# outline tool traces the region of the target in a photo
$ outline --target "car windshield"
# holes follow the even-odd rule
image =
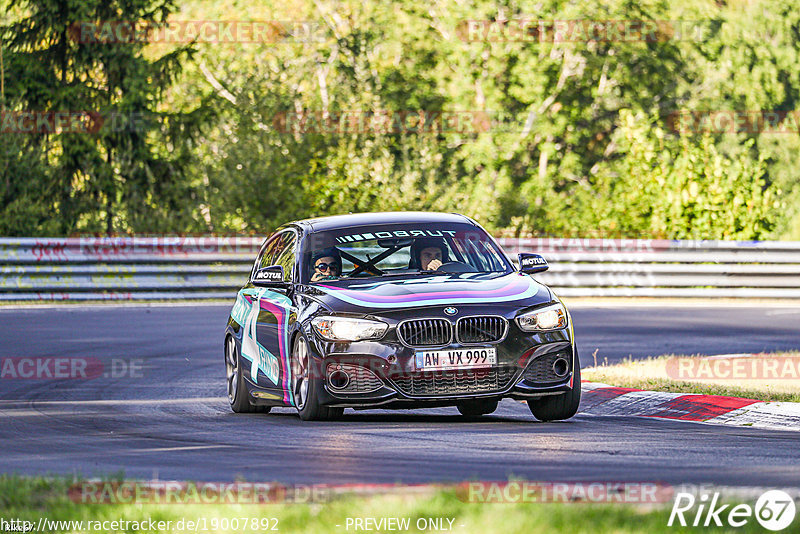
[[[512,267],[500,249],[482,229],[469,224],[441,224],[399,225],[395,224],[357,227],[315,233],[307,237],[303,263],[303,280],[307,283],[353,278],[382,277],[437,273],[503,273],[512,271]]]

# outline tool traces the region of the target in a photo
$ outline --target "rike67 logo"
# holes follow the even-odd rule
[[[716,492],[711,496],[703,491],[698,498],[692,493],[680,492],[676,494],[673,507],[669,517],[668,526],[675,524],[682,526],[706,527],[713,526],[722,527],[726,525],[732,527],[743,527],[754,517],[763,528],[773,531],[780,531],[791,525],[795,517],[796,507],[793,498],[786,492],[779,490],[769,490],[760,496],[757,500],[754,507],[748,504],[721,504],[720,499],[720,493]]]

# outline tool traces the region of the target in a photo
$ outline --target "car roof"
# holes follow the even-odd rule
[[[315,232],[344,228],[379,224],[434,223],[464,223],[475,225],[474,221],[463,215],[455,213],[425,212],[375,212],[373,213],[364,213],[328,216],[301,220],[290,223],[303,227],[308,231]]]

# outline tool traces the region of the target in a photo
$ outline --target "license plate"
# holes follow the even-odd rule
[[[433,370],[466,369],[489,367],[495,366],[497,362],[496,348],[489,348],[475,347],[470,348],[435,351],[417,351],[415,354],[415,360],[416,370]]]

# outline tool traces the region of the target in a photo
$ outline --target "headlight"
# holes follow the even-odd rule
[[[559,329],[567,326],[567,315],[566,310],[562,304],[553,304],[521,315],[516,318],[517,323],[522,330],[527,331],[539,331]]]
[[[380,338],[384,335],[388,328],[386,323],[371,320],[341,317],[330,317],[325,316],[315,318],[311,322],[314,329],[319,335],[325,339],[332,341],[355,341]]]

